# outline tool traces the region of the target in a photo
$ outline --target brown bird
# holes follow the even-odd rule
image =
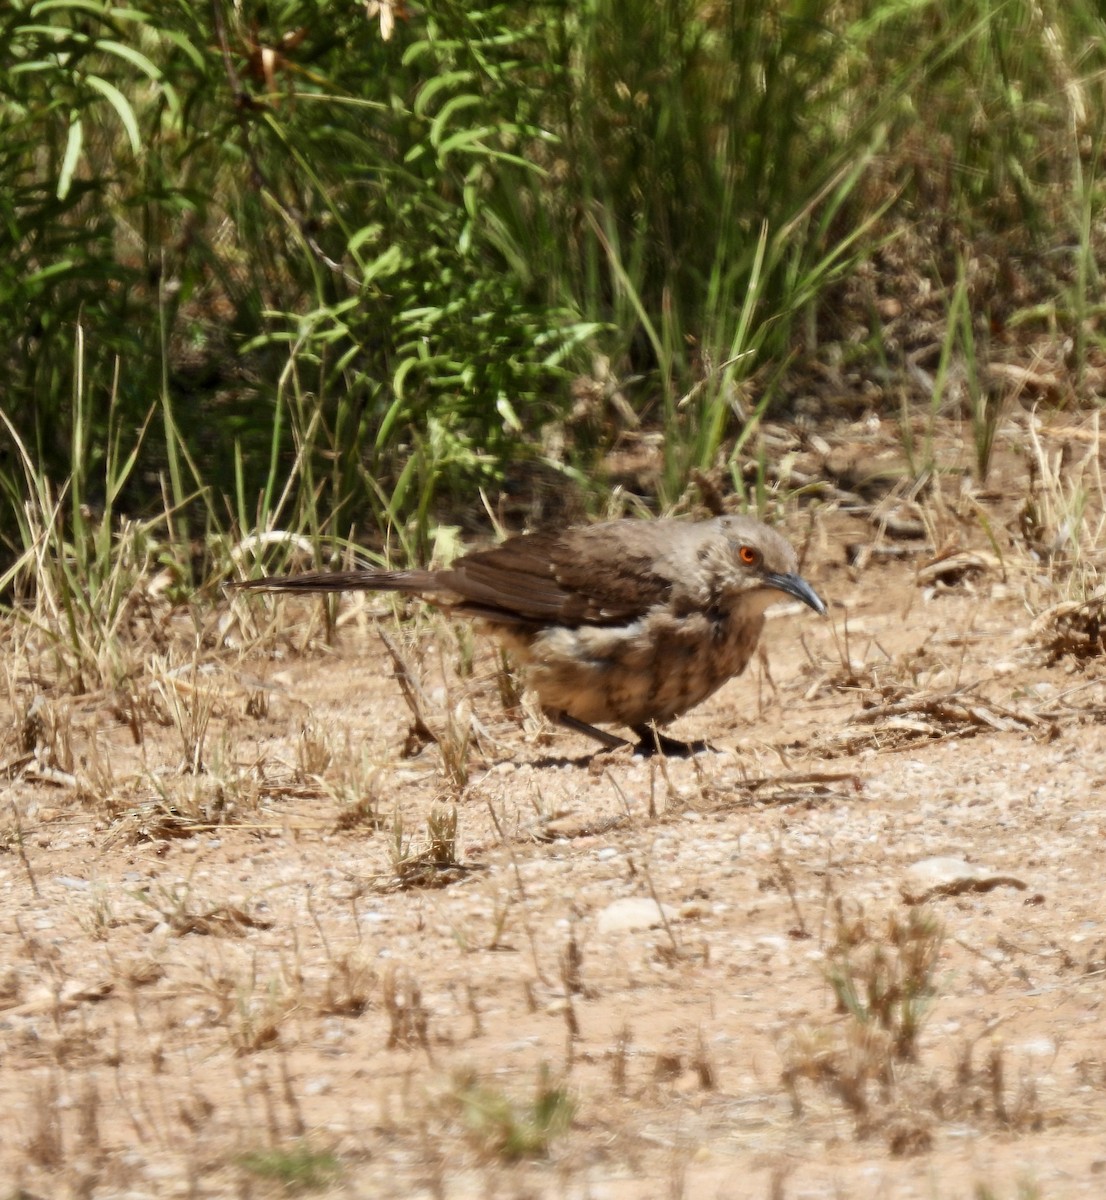
[[[510,538],[497,547],[464,555],[446,570],[365,570],[274,576],[237,583],[237,587],[270,591],[319,592],[354,590],[398,591],[420,597],[448,613],[480,619],[521,661],[548,717],[593,737],[610,749],[628,743],[594,726],[599,723],[628,725],[639,738],[639,751],[685,754],[701,747],[661,736],[655,729],[686,712],[744,670],[757,645],[767,608],[786,593],[824,615],[826,605],[798,573],[795,551],[778,533],[754,518],[732,515],[696,522],[624,519],[558,532],[538,532]]]

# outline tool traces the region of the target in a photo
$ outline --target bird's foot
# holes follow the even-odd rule
[[[661,733],[651,725],[633,726],[633,731],[639,739],[633,753],[648,757],[659,753],[666,757],[688,757],[713,749],[708,743],[702,740],[684,742]]]
[[[579,720],[563,712],[545,709],[548,718],[561,726],[589,736],[602,744],[608,750],[618,749],[632,744],[622,738]]]
[[[633,754],[649,757],[659,753],[667,757],[684,758],[713,749],[707,742],[700,740],[686,742],[667,736],[651,725],[640,725],[631,727],[638,739],[636,744],[559,711],[546,710],[546,716],[557,724],[588,736],[599,742],[605,749],[614,750],[631,747]]]

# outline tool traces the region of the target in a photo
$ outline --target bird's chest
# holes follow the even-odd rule
[[[745,667],[756,646],[763,623],[763,614],[741,615],[726,609],[697,610],[682,615],[660,607],[623,626],[550,627],[527,638],[525,645],[516,644],[529,668],[529,679],[546,707],[559,709],[586,723],[618,722],[633,726],[651,721],[668,722],[699,703]]]
[[[652,719],[668,720],[700,703],[730,679],[743,671],[755,650],[763,625],[763,613],[750,616],[724,610],[710,609],[683,617],[657,621],[649,639],[653,683],[661,712]]]

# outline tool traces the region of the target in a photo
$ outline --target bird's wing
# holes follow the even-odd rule
[[[310,592],[358,590],[400,591],[424,597],[455,612],[518,626],[604,624],[632,620],[670,597],[674,582],[671,571],[666,575],[659,566],[668,540],[664,521],[618,521],[556,533],[534,533],[511,538],[497,547],[465,555],[447,570],[363,570],[343,572],[316,572],[243,581],[233,586],[256,590]]]
[[[655,571],[655,552],[638,537],[625,538],[626,525],[620,522],[618,532],[598,526],[561,533],[536,533],[513,538],[492,549],[467,555],[449,570],[439,573],[439,585],[463,599],[457,610],[514,623],[604,624],[632,619],[668,597],[673,582]]]

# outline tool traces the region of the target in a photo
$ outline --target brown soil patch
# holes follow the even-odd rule
[[[645,763],[504,711],[492,649],[430,616],[392,637],[417,670],[432,718],[469,740],[451,769],[435,745],[402,759],[412,722],[373,624],[388,605],[373,596],[345,603],[336,643],[322,645],[312,604],[280,611],[304,652],[217,654],[186,685],[190,705],[211,710],[199,776],[181,775],[179,735],[148,721],[143,746],[106,703],[57,695],[23,662],[11,661],[7,792],[0,827],[0,1097],[3,1194],[30,1196],[320,1196],[745,1197],[1097,1197],[1106,1189],[1106,747],[1106,673],[1094,622],[1051,607],[1072,601],[1061,570],[1034,557],[1017,426],[985,494],[951,473],[919,506],[920,537],[900,539],[841,501],[789,524],[797,542],[813,529],[805,572],[831,604],[831,621],[782,606],[769,622],[767,658],[673,729],[719,747],[691,762]],[[910,864],[937,855],[963,859],[1025,884],[936,896],[926,909],[944,929],[911,1054],[895,1059],[877,1026],[841,1010],[829,977],[899,953],[889,924],[910,914],[899,887]],[[670,915],[660,928],[600,932],[599,917],[614,900],[658,899]],[[864,445],[854,429],[851,445],[878,459],[893,438]],[[447,853],[454,807],[457,863]],[[968,456],[950,436],[945,457]],[[438,849],[426,854],[432,816]]]

